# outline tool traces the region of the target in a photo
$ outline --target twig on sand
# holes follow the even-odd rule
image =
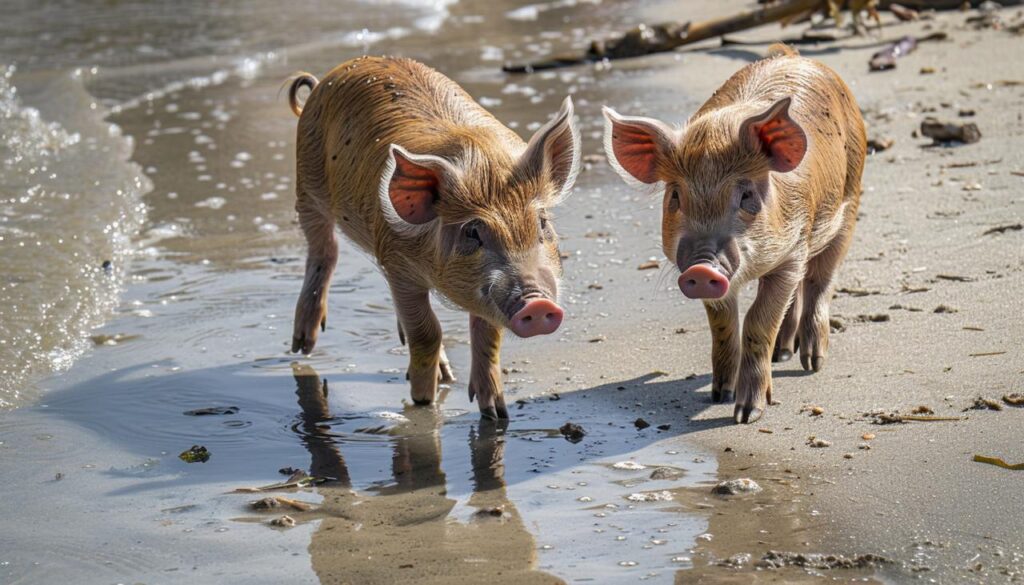
[[[581,53],[565,53],[528,63],[507,63],[501,68],[508,73],[528,73],[610,60],[629,58],[671,51],[683,46],[776,22],[783,24],[797,22],[819,11],[836,17],[838,7],[848,6],[855,15],[866,9],[877,20],[877,8],[887,9],[896,3],[890,0],[781,0],[764,6],[729,16],[698,22],[668,22],[652,24],[642,24],[613,38],[592,40],[589,47]],[[958,9],[965,3],[961,0],[903,0],[899,3],[905,8],[947,10]],[[933,40],[943,32],[919,39],[909,38],[915,44],[924,40]],[[1022,3],[1024,0],[1003,0],[1003,6]],[[973,7],[979,5],[982,0],[970,0]]]
[[[916,50],[919,43],[930,41],[946,40],[949,36],[944,32],[937,32],[918,38],[911,36],[905,36],[872,55],[869,64],[870,71],[882,71],[896,68],[896,59],[904,56]]]
[[[983,455],[975,454],[972,461],[985,463],[1011,470],[1024,470],[1024,463],[1012,464],[1008,464],[1001,458],[985,456]]]

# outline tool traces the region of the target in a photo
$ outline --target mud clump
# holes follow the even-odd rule
[[[208,461],[211,455],[205,446],[193,445],[193,446],[179,455],[179,459],[187,463],[204,463]]]
[[[637,430],[642,430],[647,428],[651,426],[645,419],[641,418],[637,418],[633,423]]]
[[[719,483],[712,488],[712,493],[719,495],[738,495],[762,492],[761,486],[751,479],[747,478],[740,478],[724,481]]]
[[[586,433],[582,426],[571,422],[566,422],[559,430],[565,439],[572,443],[579,443],[585,437]]]
[[[878,568],[892,563],[893,561],[885,557],[872,554],[863,554],[850,557],[842,555],[829,555],[813,553],[799,553],[775,551],[768,551],[755,566],[764,569],[780,569],[789,566],[821,570],[846,569]]]
[[[1000,411],[1003,409],[1003,405],[999,402],[993,399],[979,396],[974,401],[968,408],[964,409],[964,412],[971,410],[993,410]]]
[[[270,523],[272,526],[282,528],[291,528],[297,525],[295,519],[290,516],[286,515],[282,515],[281,517],[271,520]]]

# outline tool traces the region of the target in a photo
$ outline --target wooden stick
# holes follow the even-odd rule
[[[670,51],[708,39],[757,27],[773,22],[793,22],[817,10],[827,9],[828,0],[784,0],[764,7],[750,10],[734,15],[696,23],[688,22],[683,23],[671,22],[649,25],[642,24],[616,38],[605,40],[594,40],[584,54],[568,53],[553,56],[536,62],[519,64],[507,63],[501,68],[508,73],[529,73],[602,61],[635,57]],[[879,0],[877,7],[883,9],[895,3],[914,9],[955,10],[962,6],[965,0]],[[1009,6],[1024,4],[1024,0],[1000,0],[1000,5]],[[971,7],[977,7],[984,0],[970,0]]]
[[[790,0],[767,7],[749,10],[736,15],[695,23],[665,23],[653,25],[640,25],[618,38],[605,41],[593,41],[589,49],[582,55],[572,54],[558,55],[542,61],[526,64],[505,64],[503,71],[513,73],[526,73],[605,60],[635,57],[654,53],[671,51],[682,46],[797,16],[824,6],[826,0]]]

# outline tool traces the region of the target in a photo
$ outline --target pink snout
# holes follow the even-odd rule
[[[527,301],[526,305],[511,318],[510,329],[520,337],[526,338],[538,335],[550,334],[557,330],[563,320],[564,312],[558,305],[548,299],[538,298]]]
[[[679,287],[685,296],[692,299],[717,299],[725,296],[729,288],[729,279],[708,263],[699,263],[691,266],[684,271],[678,280]]]

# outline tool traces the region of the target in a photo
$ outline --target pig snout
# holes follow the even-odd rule
[[[556,303],[545,298],[536,298],[526,301],[525,305],[511,317],[509,327],[516,335],[523,338],[551,334],[557,330],[563,320],[564,312]]]
[[[697,263],[687,268],[680,276],[678,280],[679,288],[686,297],[693,299],[718,299],[723,297],[727,294],[729,287],[729,279],[713,266],[707,263]]]

